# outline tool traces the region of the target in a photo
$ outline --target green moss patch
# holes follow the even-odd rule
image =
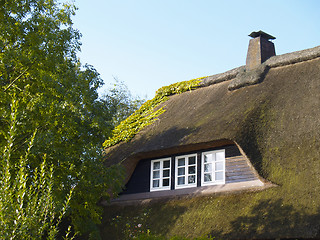
[[[282,178],[290,184],[266,190],[262,192],[254,192],[238,194],[224,195],[215,195],[208,197],[203,197],[179,199],[149,203],[144,205],[120,207],[121,206],[111,206],[106,208],[104,218],[102,233],[103,236],[109,236],[104,239],[131,239],[124,233],[128,232],[129,225],[134,227],[142,224],[143,231],[157,236],[161,236],[165,239],[170,239],[174,237],[182,237],[188,239],[194,239],[200,236],[211,237],[217,239],[265,239],[276,238],[280,236],[288,238],[299,237],[315,237],[318,233],[318,224],[320,220],[320,194],[311,188],[307,183],[303,184],[299,184],[300,188],[294,186],[294,194],[292,191],[292,186],[293,182],[297,183],[302,178],[291,179],[292,175],[290,173]],[[121,221],[117,222],[117,226],[114,225],[113,220],[117,216],[121,216]],[[303,195],[308,194],[308,201]]]
[[[147,126],[153,123],[157,118],[160,115],[165,111],[163,107],[158,108],[159,105],[167,100],[170,95],[178,94],[196,89],[203,78],[204,80],[205,76],[200,78],[194,79],[187,81],[180,82],[173,84],[161,88],[156,92],[156,96],[152,99],[143,104],[141,107],[125,120],[120,123],[112,132],[112,137],[105,141],[103,145],[104,148],[110,147],[115,145],[122,141],[128,142],[130,140],[141,130]]]

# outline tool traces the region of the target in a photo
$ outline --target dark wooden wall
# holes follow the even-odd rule
[[[198,187],[200,186],[201,172],[200,165],[201,167],[201,153],[205,151],[216,150],[221,149],[225,149],[225,155],[226,159],[225,163],[226,171],[226,183],[229,183],[245,181],[257,180],[258,178],[253,170],[248,163],[246,159],[240,152],[236,145],[229,145],[224,147],[208,149],[203,149],[196,152],[198,157],[198,167],[197,172],[198,180],[197,178]],[[151,159],[144,159],[139,162],[136,168],[127,184],[125,190],[120,194],[129,194],[146,192],[150,192],[150,175]],[[174,155],[176,156],[172,156],[171,171],[173,177],[174,170],[174,158],[179,155]],[[174,180],[172,177],[171,182],[171,189],[173,189],[174,184]],[[184,153],[180,155],[191,154],[189,153]]]
[[[145,192],[149,192],[150,188],[150,179],[151,165],[151,161],[152,160],[149,159],[145,160],[141,160],[137,165],[130,179],[127,184],[126,183],[125,190],[121,193],[124,194],[138,193]]]

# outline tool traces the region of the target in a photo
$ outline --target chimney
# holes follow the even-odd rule
[[[275,53],[275,49],[274,44],[270,41],[268,40],[273,40],[276,38],[272,36],[260,30],[260,31],[256,32],[252,32],[249,36],[253,38],[254,39],[250,39],[247,56],[246,61],[246,70],[249,71],[257,67],[269,58],[276,55]]]

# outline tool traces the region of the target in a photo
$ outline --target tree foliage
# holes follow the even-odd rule
[[[129,116],[133,114],[145,101],[138,97],[133,97],[125,83],[121,81],[116,77],[114,77],[115,82],[108,92],[105,92],[102,97],[102,100],[106,106],[108,106],[109,111],[113,112],[113,128],[120,124],[124,120]]]
[[[111,193],[119,191],[122,183],[122,172],[119,166],[106,169],[100,157],[102,142],[109,137],[115,124],[127,115],[131,111],[124,111],[128,105],[131,109],[138,107],[139,101],[130,106],[126,101],[122,107],[114,102],[121,95],[110,92],[104,99],[99,98],[97,91],[103,83],[97,71],[91,65],[82,65],[77,57],[77,53],[80,48],[80,33],[72,27],[71,17],[75,14],[76,8],[71,4],[59,3],[55,0],[0,0],[0,146],[4,146],[6,142],[5,134],[10,130],[10,103],[14,94],[20,101],[16,118],[18,127],[12,146],[10,161],[16,164],[25,151],[35,129],[38,133],[34,139],[34,145],[28,156],[28,162],[30,174],[41,165],[43,155],[46,154],[46,164],[55,168],[53,175],[53,194],[56,201],[62,206],[70,187],[74,187],[73,197],[70,203],[72,223],[76,229],[84,233],[93,231],[96,223],[99,223],[102,209],[95,203],[102,198],[109,198]],[[116,86],[114,92],[119,93]],[[133,98],[127,95],[127,100]]]
[[[13,149],[13,144],[17,128],[17,110],[18,102],[14,98],[11,105],[10,124],[9,132],[5,133],[6,144],[1,146],[0,165],[0,230],[2,238],[7,239],[55,239],[59,231],[59,225],[68,208],[72,193],[71,189],[62,206],[59,210],[53,198],[53,166],[46,166],[46,157],[45,154],[39,168],[35,168],[31,174],[29,170],[29,161],[28,157],[34,141],[36,133],[35,131],[28,144],[25,154],[20,156],[20,160],[13,163],[10,160]],[[70,233],[71,227],[69,227],[65,237],[67,240]]]

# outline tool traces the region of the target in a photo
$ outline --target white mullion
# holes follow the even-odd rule
[[[213,153],[212,156],[213,156],[212,163],[212,181],[210,182],[215,182],[216,176],[215,177],[216,174],[216,170],[215,172],[216,166],[215,168],[216,160],[216,153]]]
[[[186,182],[186,166],[187,164],[186,157],[184,157],[184,185],[188,184]]]
[[[189,165],[190,167],[189,162],[189,157],[190,156],[186,157],[186,170],[185,168],[186,175],[185,179],[186,183],[186,185],[189,185]]]
[[[216,167],[215,166],[217,157],[216,156],[216,152],[213,152],[215,153],[211,155],[213,155],[212,164],[212,172],[213,170],[212,177],[212,182],[215,182],[216,176],[216,170],[215,172]]]
[[[187,168],[188,164],[187,157],[183,158],[185,159],[185,167],[184,165],[185,171],[184,170],[185,174],[184,176],[185,182],[184,186],[185,185],[188,185],[188,183],[187,179],[188,181],[187,177],[188,175],[187,174],[188,166]]]
[[[165,161],[160,161],[160,176],[159,174],[160,180],[159,178],[160,182],[159,187],[162,188],[163,186],[163,178],[162,180],[163,176],[162,178],[163,174],[163,162]]]

